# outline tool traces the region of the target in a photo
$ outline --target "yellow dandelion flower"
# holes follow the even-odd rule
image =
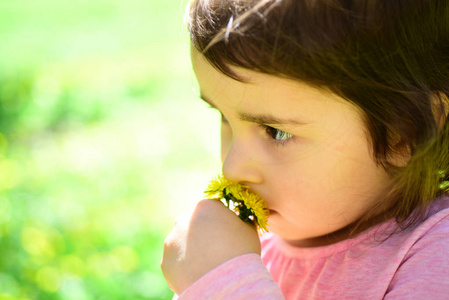
[[[261,232],[268,232],[267,226],[268,212],[265,202],[256,194],[249,191],[248,187],[226,179],[223,175],[219,175],[216,179],[211,180],[205,192],[205,196],[210,199],[225,200],[227,207],[228,207],[238,214],[239,218],[246,222],[254,224],[258,227]]]

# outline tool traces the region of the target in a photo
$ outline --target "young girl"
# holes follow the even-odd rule
[[[449,2],[438,0],[192,0],[188,21],[192,44],[192,64],[201,89],[201,98],[222,113],[222,146],[223,174],[228,179],[246,185],[265,200],[269,210],[268,233],[259,238],[254,227],[242,221],[217,200],[202,200],[192,211],[180,217],[166,240],[162,269],[170,288],[182,299],[449,299],[449,127],[448,123],[449,77]]]

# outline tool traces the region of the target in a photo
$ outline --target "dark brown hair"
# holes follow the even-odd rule
[[[314,87],[330,91],[360,107],[363,111],[375,161],[392,175],[393,183],[384,199],[374,211],[393,205],[389,211],[404,229],[424,219],[427,206],[435,198],[449,192],[449,129],[447,112],[449,95],[449,3],[443,0],[227,0],[192,0],[187,21],[193,46],[203,54],[211,65],[228,76],[244,82],[229,66],[235,66],[301,81]],[[404,167],[391,163],[391,157],[410,157]],[[374,215],[367,215],[361,221],[368,221]]]

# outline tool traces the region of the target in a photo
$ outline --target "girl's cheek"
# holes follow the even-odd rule
[[[345,145],[341,144],[339,144],[333,147],[333,149],[337,152],[345,152],[345,148],[346,149]]]

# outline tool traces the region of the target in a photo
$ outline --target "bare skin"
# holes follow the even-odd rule
[[[256,253],[260,255],[260,244],[257,232],[255,227],[242,221],[231,211],[220,202],[215,200],[201,200],[193,210],[180,216],[171,232],[167,237],[164,246],[164,254],[161,267],[169,287],[178,295],[212,269],[235,257],[250,253]]]

